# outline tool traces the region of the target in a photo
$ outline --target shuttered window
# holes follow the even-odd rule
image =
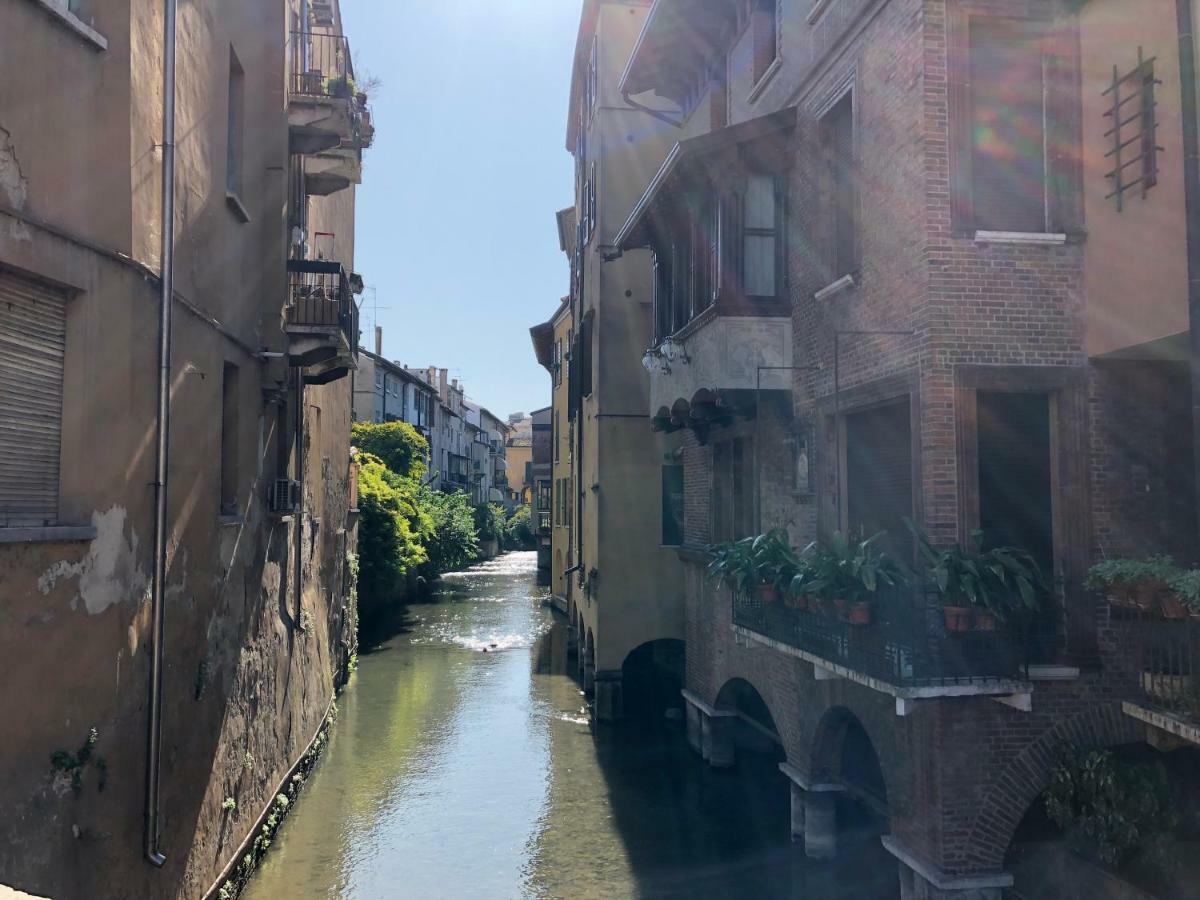
[[[975,227],[984,229],[1035,232],[1046,230],[1045,128],[1045,88],[1044,65],[1037,24],[1026,21],[987,17],[971,19],[969,34],[969,60],[971,139],[970,153],[972,202]]]
[[[57,520],[65,338],[65,295],[31,280],[0,272],[0,526],[51,524]]]

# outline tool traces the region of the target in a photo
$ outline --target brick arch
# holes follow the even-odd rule
[[[767,694],[747,678],[740,676],[731,676],[724,683],[716,695],[714,705],[718,709],[735,709],[748,715],[751,711],[742,707],[740,700],[749,699],[752,705],[755,697],[770,721],[758,723],[769,727],[780,737],[780,719]],[[745,697],[745,687],[754,693],[752,697]]]
[[[981,870],[998,870],[1002,867],[1014,834],[1029,808],[1046,789],[1055,748],[1062,742],[1071,742],[1087,748],[1106,748],[1145,741],[1144,726],[1122,712],[1118,704],[1089,707],[1086,711],[1058,722],[1027,747],[994,778],[987,789],[966,841],[974,862]]]
[[[855,729],[859,730],[865,738],[867,747],[874,759],[874,767],[860,786],[870,788],[886,804],[889,796],[887,771],[878,741],[871,733],[863,719],[847,705],[837,704],[824,709],[812,734],[810,755],[808,760],[809,772],[814,780],[838,779],[843,781],[847,780],[842,770],[847,736]]]

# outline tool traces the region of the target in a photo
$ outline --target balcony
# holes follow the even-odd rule
[[[345,376],[353,368],[358,336],[358,310],[352,298],[348,277],[340,263],[323,260],[288,260],[288,303],[285,312],[284,328],[289,338],[288,360],[290,365],[309,368],[305,375],[306,384],[325,384]]]
[[[310,155],[340,149],[359,150],[370,145],[374,131],[364,95],[356,91],[348,39],[342,35],[305,32],[292,32],[290,39],[289,55],[288,106],[291,153]]]
[[[813,664],[816,680],[845,678],[895,697],[897,714],[906,716],[914,702],[942,697],[973,696],[994,697],[1028,710],[1032,688],[1026,678],[1026,642],[1016,632],[997,626],[995,630],[948,631],[934,592],[923,589],[899,588],[880,590],[872,604],[871,622],[855,625],[831,612],[797,608],[782,600],[770,602],[735,592],[731,619],[736,633],[745,639],[765,644]]]
[[[548,535],[551,531],[551,513],[548,511],[538,511],[537,516],[538,530],[540,534]]]
[[[1132,660],[1136,680],[1133,699],[1122,704],[1125,712],[1159,729],[1194,743],[1200,744],[1200,619],[1193,615],[1182,618],[1164,618],[1156,612],[1114,607],[1112,611],[1114,628],[1126,647],[1126,658]]]

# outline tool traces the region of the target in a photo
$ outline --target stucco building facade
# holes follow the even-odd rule
[[[323,722],[356,641],[351,575],[356,539],[353,476],[349,442],[352,355],[358,336],[353,300],[354,196],[363,151],[373,133],[364,95],[354,96],[348,46],[335,3],[323,25],[301,21],[301,4],[251,5],[214,1],[180,9],[177,44],[173,317],[162,635],[157,645],[152,627],[154,549],[164,47],[162,5],[118,0],[57,4],[20,1],[0,9],[0,419],[0,582],[4,583],[0,649],[11,664],[0,706],[9,727],[0,764],[4,817],[0,880],[39,895],[62,897],[198,897],[210,890]],[[92,741],[78,791],[50,762],[56,751],[74,753]],[[148,691],[156,645],[162,658],[161,723],[154,730]],[[158,737],[157,797],[148,798],[148,732]],[[236,814],[221,805],[236,796]]]

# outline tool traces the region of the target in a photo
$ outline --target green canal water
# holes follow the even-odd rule
[[[564,619],[545,606],[545,590],[536,585],[535,554],[516,552],[443,579],[432,602],[411,606],[401,632],[361,656],[357,674],[339,701],[340,715],[327,751],[243,896],[251,900],[307,900],[311,898],[693,898],[748,897],[865,898],[893,896],[895,864],[856,865],[852,857],[836,870],[804,862],[788,838],[788,786],[773,760],[746,756],[733,771],[713,771],[688,749],[680,724],[666,720],[592,729],[578,684],[569,674]]]

